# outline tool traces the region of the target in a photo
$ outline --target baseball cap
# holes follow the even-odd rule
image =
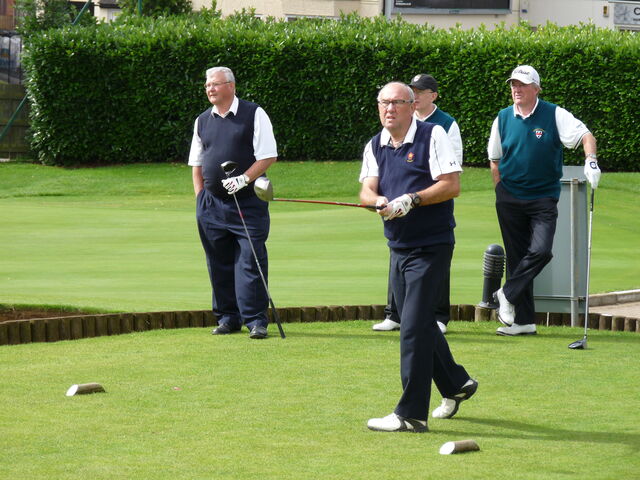
[[[429,89],[434,92],[438,92],[438,84],[434,77],[428,74],[419,74],[414,76],[409,84],[410,87],[413,87],[419,90],[425,90]]]
[[[528,65],[520,65],[513,70],[510,77],[507,81],[508,83],[512,80],[517,80],[525,84],[529,84],[533,83],[540,86],[540,78],[538,72],[532,67]]]

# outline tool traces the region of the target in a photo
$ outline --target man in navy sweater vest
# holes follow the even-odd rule
[[[456,159],[452,145],[443,128],[438,125],[415,121],[414,92],[405,83],[391,82],[381,89],[378,95],[379,116],[384,129],[365,146],[360,180],[362,184],[360,198],[363,203],[386,206],[378,211],[382,218],[391,256],[391,281],[394,297],[400,318],[401,366],[402,395],[393,413],[382,418],[371,418],[367,425],[371,430],[391,432],[399,431],[426,432],[432,379],[442,396],[444,402],[431,415],[436,418],[450,418],[458,411],[459,403],[473,396],[478,386],[462,366],[455,363],[446,340],[436,323],[435,309],[453,250],[454,236],[453,198],[460,194],[459,174],[461,168]]]
[[[212,289],[212,309],[218,320],[218,327],[211,332],[217,336],[239,331],[244,324],[250,331],[250,338],[261,339],[267,337],[267,318],[268,298],[251,247],[251,239],[263,272],[267,276],[267,252],[265,244],[268,236],[270,224],[268,204],[257,198],[251,184],[277,160],[277,148],[271,123],[263,109],[254,103],[238,99],[235,95],[235,78],[232,71],[225,67],[214,67],[206,71],[205,91],[212,106],[196,118],[189,159],[196,198],[196,215],[201,242],[205,251]],[[239,174],[227,179],[220,165],[227,161],[237,162]],[[239,213],[233,198],[234,193],[252,239],[247,238]]]
[[[506,252],[507,281],[494,295],[499,304],[498,319],[505,325],[497,330],[496,334],[510,336],[536,333],[533,281],[552,258],[552,248],[558,212],[557,208],[563,164],[563,146],[576,149],[581,143],[586,157],[584,172],[593,189],[597,188],[600,176],[596,153],[596,140],[584,124],[565,109],[538,98],[541,87],[539,74],[532,66],[522,65],[514,69],[509,79],[513,101],[513,105],[501,110],[493,123],[488,148],[488,154],[496,192],[496,210]]]
[[[434,123],[443,127],[452,143],[456,157],[461,167],[463,162],[463,146],[459,126],[452,116],[438,108],[434,102],[438,97],[438,84],[435,78],[428,74],[419,74],[414,76],[409,84],[415,95],[415,108],[414,117],[419,121]],[[446,333],[450,315],[450,266],[443,281],[443,287],[436,311],[436,318],[438,326],[442,332]],[[388,282],[387,304],[385,308],[385,320],[372,326],[373,330],[382,331],[399,330],[400,322],[393,298],[392,285]]]

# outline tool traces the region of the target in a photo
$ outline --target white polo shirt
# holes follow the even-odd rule
[[[463,161],[463,147],[459,125],[458,126],[457,121],[454,120],[449,129],[447,133],[451,141],[459,163],[462,167]],[[418,121],[428,122],[430,117],[433,116],[437,109],[437,105],[433,104],[434,110],[427,116],[423,118],[420,118],[417,111],[414,112],[414,116]]]
[[[441,175],[451,173],[462,171],[455,152],[452,143],[444,129],[439,125],[434,125],[432,130],[429,148],[429,165],[432,179],[436,182]],[[371,139],[365,147],[359,181],[362,183],[365,177],[379,177],[378,165],[372,150]],[[403,141],[403,144],[414,142],[417,127],[416,125],[417,119],[414,117]],[[381,146],[389,145],[391,138],[389,131],[386,128],[381,131],[380,142]]]

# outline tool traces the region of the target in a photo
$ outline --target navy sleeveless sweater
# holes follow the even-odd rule
[[[221,168],[221,164],[227,161],[235,161],[238,165],[237,170],[229,175],[234,176],[244,173],[255,161],[253,142],[255,113],[258,108],[257,104],[239,99],[237,114],[230,113],[224,118],[216,114],[212,114],[212,108],[208,109],[198,117],[198,133],[203,144],[202,161],[202,170],[205,188],[218,197],[229,198],[228,193],[221,183],[226,177]],[[245,187],[236,193],[237,198],[245,198],[256,195],[253,188]]]
[[[414,142],[405,144],[396,150],[391,146],[380,146],[380,133],[372,138],[372,149],[379,168],[379,194],[385,196],[390,200],[406,193],[416,192],[427,188],[435,183],[431,176],[429,161],[429,148],[433,123],[418,122]],[[408,248],[455,243],[453,231],[455,224],[453,213],[453,199],[441,203],[413,208],[406,216],[384,222],[384,232],[390,248]]]

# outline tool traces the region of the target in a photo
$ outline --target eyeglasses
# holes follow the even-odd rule
[[[415,102],[413,100],[409,100],[399,99],[397,100],[378,100],[377,102],[380,106],[384,108],[388,108],[391,105],[397,107],[400,105],[410,104]]]
[[[232,83],[231,81],[224,81],[226,82],[221,82],[207,83],[206,82],[204,86],[205,90],[216,88],[222,85]]]

